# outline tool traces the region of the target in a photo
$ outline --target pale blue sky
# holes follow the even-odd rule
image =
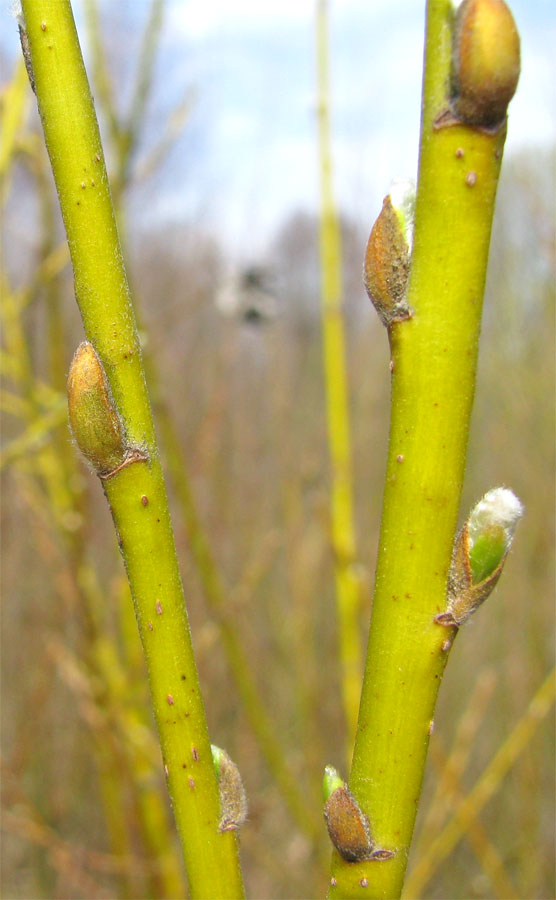
[[[146,210],[152,219],[198,218],[206,228],[216,227],[232,251],[257,257],[289,210],[318,208],[316,153],[314,27],[315,0],[168,0],[158,72],[160,76],[149,111],[151,135],[183,90],[194,87],[196,98],[191,118],[168,161],[165,175],[155,179],[136,194],[137,216]],[[371,224],[393,177],[416,175],[425,0],[330,0],[331,65],[334,183],[338,204],[349,214]],[[517,94],[511,105],[506,153],[556,141],[555,65],[556,35],[553,0],[510,0],[522,40],[522,74]],[[125,30],[128,17],[143,19],[150,5],[144,0],[102,2],[105,26],[115,17],[114,34]],[[132,58],[137,46],[119,43],[115,53]],[[80,3],[75,0],[76,15],[80,24]],[[87,57],[87,44],[82,32],[82,43]]]
[[[314,0],[172,0],[168,13],[167,33],[183,54],[182,77],[198,80],[198,96],[194,118],[202,131],[200,159],[190,161],[190,171],[199,181],[184,188],[191,204],[196,202],[210,220],[216,215],[233,248],[249,237],[255,252],[292,207],[316,209],[318,201],[315,107]],[[333,145],[335,191],[340,205],[355,217],[372,220],[393,176],[416,175],[424,17],[424,3],[419,0],[330,0],[330,14]],[[556,141],[554,5],[548,0],[513,0],[511,5],[522,37],[522,74],[518,93],[511,106],[507,154],[525,146]],[[179,195],[169,193],[161,203],[169,210],[181,204]]]

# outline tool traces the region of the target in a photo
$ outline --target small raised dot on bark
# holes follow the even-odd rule
[[[364,888],[368,887],[368,879],[365,877],[364,877],[360,879],[360,883],[359,881],[361,887]]]
[[[458,147],[455,152],[455,156],[459,159],[463,158],[465,154],[464,148]]]
[[[149,621],[148,625],[148,629],[152,632],[154,627],[152,621]]]
[[[404,460],[404,455],[402,454],[398,454],[396,458],[396,459],[398,463],[402,463]]]
[[[149,501],[147,496],[146,495],[142,495],[141,500],[141,504],[145,507],[148,505]]]
[[[171,694],[168,694],[167,697],[167,701],[170,706],[173,705],[174,705],[174,700]]]
[[[194,745],[192,748],[192,756],[194,761],[196,762],[199,760],[199,756],[197,748]]]
[[[162,605],[160,601],[157,601],[156,604],[155,608],[158,615],[161,615],[163,611]]]
[[[41,29],[43,32],[46,31],[47,26],[45,22],[41,22]]]
[[[166,777],[170,776],[169,775],[169,770],[167,765],[165,763],[164,768],[164,769]]]
[[[192,790],[195,788],[195,783],[193,778],[189,776],[188,781],[189,785]]]
[[[474,187],[477,181],[477,175],[475,171],[471,170],[466,174],[465,180],[465,184],[469,187]]]

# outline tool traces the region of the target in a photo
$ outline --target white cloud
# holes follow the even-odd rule
[[[248,31],[267,26],[274,27],[286,24],[297,24],[311,21],[314,14],[314,4],[309,0],[257,0],[192,0],[184,4],[182,0],[173,0],[167,13],[173,26],[191,40],[197,40],[211,37],[218,33],[234,31]]]

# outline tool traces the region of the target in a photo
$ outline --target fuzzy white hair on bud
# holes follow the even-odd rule
[[[510,489],[501,487],[489,490],[475,506],[468,520],[468,535],[471,549],[477,536],[493,526],[504,528],[508,549],[511,542],[519,519],[523,516],[524,508],[521,502]]]

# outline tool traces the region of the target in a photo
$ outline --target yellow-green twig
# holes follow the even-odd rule
[[[348,762],[351,756],[361,688],[362,663],[359,621],[360,603],[360,581],[355,571],[356,549],[353,502],[351,447],[345,341],[342,302],[341,246],[340,228],[332,191],[332,166],[330,142],[327,0],[318,0],[316,30],[316,52],[317,58],[319,162],[321,196],[320,247],[323,354],[331,477],[331,524],[337,606],[342,692],[347,729]]]
[[[428,0],[419,174],[410,274],[405,300],[410,316],[389,326],[392,380],[390,437],[372,617],[352,770],[349,786],[364,813],[369,817],[375,846],[394,852],[387,860],[366,859],[353,863],[333,854],[331,897],[397,898],[401,893],[421,788],[435,703],[447,657],[446,630],[433,620],[446,606],[446,588],[464,472],[469,424],[474,393],[479,333],[493,211],[505,136],[505,119],[496,130],[451,122],[449,127],[437,127],[436,122],[448,108],[452,59],[453,13],[449,0]]]
[[[2,108],[2,128],[0,134],[0,207],[4,206],[8,195],[9,175],[17,146],[17,139],[20,129],[25,118],[29,90],[27,74],[22,59],[17,67],[9,84],[4,88],[1,100]]]
[[[235,835],[217,831],[220,815],[218,791],[188,625],[185,604],[135,323],[111,202],[98,127],[69,0],[24,0],[23,6],[38,103],[68,239],[74,273],[75,291],[87,335],[103,365],[133,463],[116,472],[104,484],[129,578],[144,650],[165,769],[193,897],[238,897],[243,893]]]

